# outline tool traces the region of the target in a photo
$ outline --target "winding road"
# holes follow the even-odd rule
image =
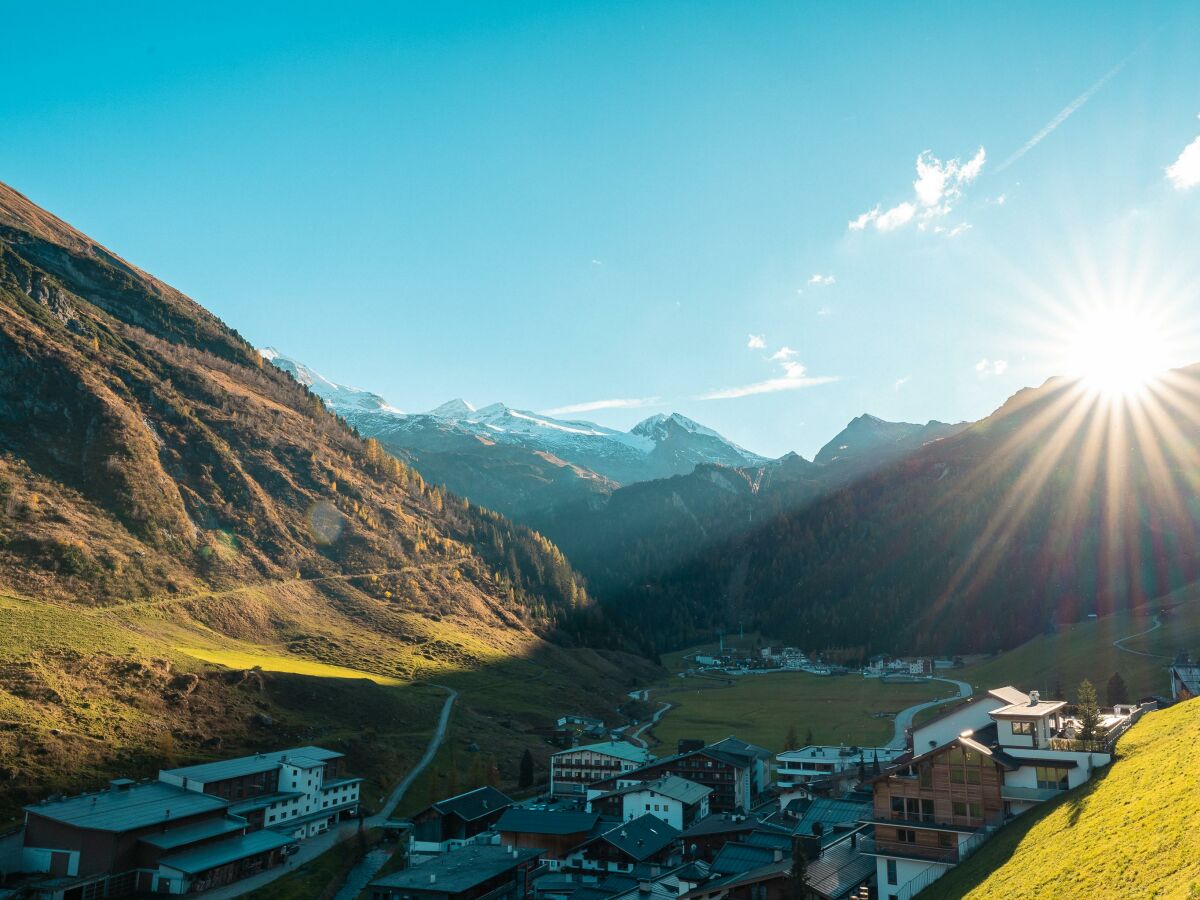
[[[361,827],[380,827],[389,818],[414,781],[432,761],[445,738],[453,706],[459,692],[442,685],[433,685],[447,692],[434,732],[422,757],[390,793],[378,813],[362,821],[356,820],[345,821],[326,832],[301,842],[298,851],[291,855],[283,865],[270,869],[226,887],[195,895],[208,900],[232,900],[246,895],[301,867],[340,843],[356,836]],[[357,896],[357,892],[346,894],[359,882],[368,883],[388,857],[381,854],[371,853],[348,875],[346,887],[337,894],[337,898]]]
[[[892,740],[885,746],[889,748],[898,749],[906,747],[906,732],[911,725],[916,714],[920,711],[971,697],[974,690],[968,682],[934,676],[930,680],[943,682],[957,686],[959,691],[958,695],[937,700],[924,702],[904,709],[897,713],[894,725],[894,734]]]
[[[1157,659],[1171,659],[1168,656],[1130,649],[1124,646],[1125,641],[1148,634],[1160,628],[1163,623],[1160,616],[1156,615],[1152,617],[1152,623],[1151,627],[1141,632],[1124,637],[1114,641],[1113,646],[1117,649],[1124,652],[1145,657]]]

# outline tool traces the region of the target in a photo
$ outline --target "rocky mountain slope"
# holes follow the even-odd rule
[[[640,664],[628,658],[610,669],[602,654],[579,655],[562,646],[605,637],[604,621],[561,553],[541,536],[446,493],[339,421],[309,389],[263,360],[253,347],[192,300],[116,256],[6,186],[0,185],[0,657],[0,757],[30,791],[45,777],[72,784],[73,773],[163,756],[203,754],[210,738],[234,747],[279,740],[249,727],[239,684],[197,673],[198,659],[259,660],[284,672],[303,672],[306,659],[405,682],[433,672],[449,680],[488,668],[494,685],[547,679],[570,705],[602,707],[628,689],[624,676]],[[294,696],[289,707],[296,728],[348,726],[344,707],[316,711]],[[184,674],[200,674],[203,694],[184,691]],[[257,714],[283,715],[265,693]],[[517,730],[544,722],[544,712],[512,725]],[[228,704],[228,718],[203,714],[199,697],[210,712]],[[586,692],[571,686],[595,678]],[[105,661],[90,656],[103,643]]]

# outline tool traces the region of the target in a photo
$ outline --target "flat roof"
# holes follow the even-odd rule
[[[1000,718],[1039,718],[1044,717],[1060,710],[1067,705],[1066,701],[1040,701],[1034,704],[1028,702],[1012,704],[990,711],[989,716]]]
[[[513,807],[508,807],[494,826],[497,832],[507,832],[552,835],[565,835],[586,833],[592,829],[601,816],[597,813],[544,810],[535,810]]]
[[[242,817],[214,818],[190,825],[167,829],[159,833],[140,837],[140,842],[164,850],[170,850],[213,837],[242,832],[247,828],[247,822]]]
[[[294,840],[269,830],[260,830],[231,839],[210,844],[163,858],[159,862],[160,866],[177,870],[190,875],[198,874],[223,865],[276,849],[291,844]]]
[[[314,746],[305,746],[283,750],[165,770],[161,773],[203,783],[209,783],[274,770],[283,762],[298,765],[302,768],[312,768],[344,755],[338,752]]]
[[[655,757],[647,750],[624,741],[609,741],[578,746],[560,751],[551,755],[555,757],[570,753],[589,752],[607,755],[637,763],[651,762]]]
[[[227,800],[161,782],[148,782],[127,787],[26,806],[27,813],[79,828],[111,832],[124,832],[227,808]]]
[[[453,894],[467,891],[536,857],[543,851],[538,849],[511,849],[496,845],[472,844],[442,855],[418,866],[397,872],[370,882],[372,888],[395,888]]]

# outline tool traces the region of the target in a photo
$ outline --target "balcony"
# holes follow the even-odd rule
[[[1053,788],[1048,789],[1003,785],[1001,789],[1001,796],[1005,800],[1024,802],[1043,802],[1055,799],[1067,791]]]
[[[865,855],[884,856],[951,865],[957,864],[960,860],[959,848],[936,848],[892,841],[881,842],[874,838],[863,838],[858,841],[859,852]]]

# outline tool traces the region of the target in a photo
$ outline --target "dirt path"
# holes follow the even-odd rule
[[[1128,640],[1148,634],[1160,628],[1163,623],[1160,616],[1156,615],[1152,619],[1153,623],[1150,628],[1135,634],[1129,635],[1114,641],[1113,646],[1117,649],[1124,652],[1149,658],[1170,660],[1171,657],[1160,654],[1156,654],[1127,648],[1123,645]]]

